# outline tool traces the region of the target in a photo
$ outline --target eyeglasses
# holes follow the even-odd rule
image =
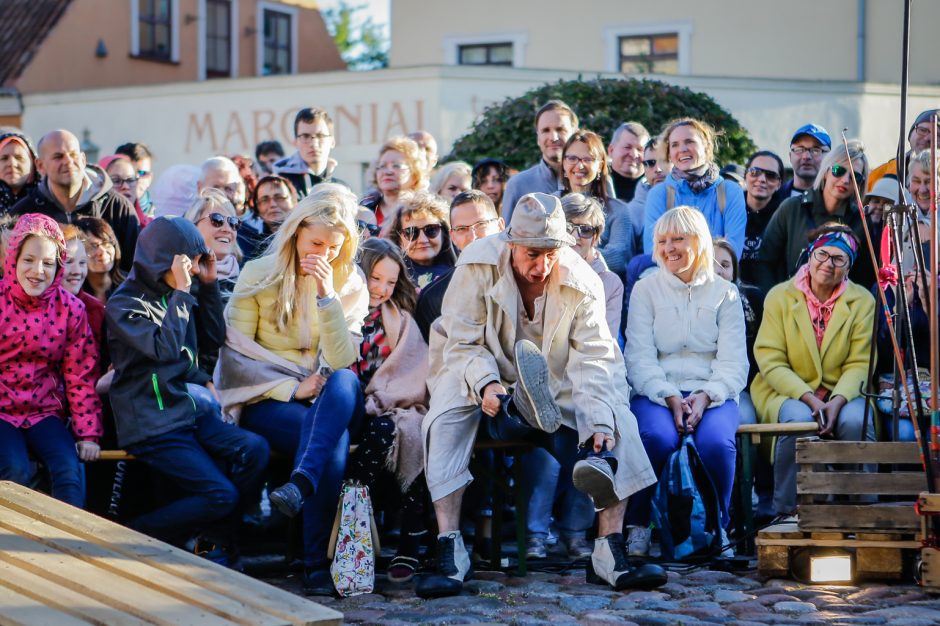
[[[285,194],[276,194],[272,196],[262,196],[257,199],[257,206],[266,206],[275,202],[282,204],[287,202],[290,198]]]
[[[838,178],[842,178],[847,174],[849,170],[845,167],[839,164],[836,164],[831,167],[831,173],[834,177]],[[866,178],[859,172],[855,172],[854,176],[856,183],[860,186],[862,186]]]
[[[484,232],[487,225],[496,221],[499,218],[490,218],[476,222],[470,225],[454,227],[450,229],[452,234],[457,235],[463,235],[472,231],[475,235],[482,235]]]
[[[112,184],[117,187],[124,185],[131,186],[135,185],[138,181],[138,177],[129,178],[111,177]]]
[[[658,162],[656,159],[648,159],[643,161],[644,166],[647,168],[655,168]]]
[[[225,225],[226,221],[232,229],[237,231],[242,223],[235,217],[226,215],[216,212],[214,212],[201,218],[196,222],[197,224],[202,221],[208,219],[213,227],[217,228],[221,228]]]
[[[420,233],[423,232],[428,239],[433,239],[437,237],[441,234],[442,228],[442,224],[428,224],[422,227],[410,227],[404,228],[399,231],[401,235],[410,241],[414,241],[418,239]]]
[[[931,129],[929,125],[920,125],[915,127],[915,131],[917,135],[923,137],[929,134]],[[940,126],[938,126],[938,135],[940,135]]]
[[[831,255],[821,248],[819,248],[813,251],[813,258],[820,263],[823,264],[829,261],[834,268],[840,268],[845,266],[848,262],[848,257],[841,255]]]
[[[115,250],[115,244],[110,241],[91,241],[87,239],[85,241],[85,247],[93,252],[99,250],[104,249],[108,249]]]
[[[379,226],[366,222],[362,220],[357,220],[357,226],[360,231],[365,230],[372,236],[378,236],[381,230]]]
[[[564,157],[565,162],[570,165],[577,165],[579,162],[584,164],[586,166],[592,166],[598,161],[595,157],[591,156],[585,157],[581,157],[574,155],[569,154]]]
[[[578,224],[568,223],[566,227],[569,234],[575,235],[579,238],[584,239],[592,238],[597,232],[597,227],[585,224]]]
[[[829,152],[828,148],[819,147],[815,147],[809,148],[801,146],[791,146],[791,153],[800,156],[808,152],[814,157],[818,157],[823,154]]]
[[[148,177],[151,175],[151,171],[145,170],[138,170],[137,173],[138,178],[143,178]]]
[[[314,142],[321,144],[327,141],[333,135],[319,133],[315,135],[305,133],[295,136],[301,143],[309,143]]]
[[[781,177],[778,172],[761,168],[754,166],[747,169],[747,174],[755,178],[759,178],[763,174],[768,181],[779,181]]]
[[[404,163],[387,163],[385,164],[379,164],[376,169],[376,171],[386,171],[401,172],[410,169],[410,166]]]

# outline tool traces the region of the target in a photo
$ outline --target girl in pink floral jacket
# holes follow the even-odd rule
[[[29,452],[41,461],[50,476],[54,497],[79,507],[85,503],[80,460],[93,461],[99,454],[98,438],[102,435],[101,403],[94,386],[98,370],[98,353],[82,302],[61,287],[65,255],[65,241],[55,220],[39,214],[26,214],[17,221],[10,238],[0,284],[0,478],[24,484],[30,479]],[[70,418],[73,437],[66,426]]]

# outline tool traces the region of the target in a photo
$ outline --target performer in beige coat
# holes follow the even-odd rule
[[[608,583],[615,588],[659,586],[665,582],[664,570],[652,564],[632,569],[627,562],[622,529],[625,498],[656,481],[640,440],[635,419],[630,412],[624,362],[606,324],[602,282],[592,268],[573,252],[560,200],[544,193],[526,194],[516,205],[508,231],[474,242],[462,252],[443,303],[442,314],[431,331],[431,406],[423,424],[426,453],[426,476],[439,527],[437,572],[420,580],[415,591],[424,598],[459,593],[471,565],[458,528],[460,505],[464,490],[473,478],[467,469],[478,425],[483,421],[488,433],[496,438],[526,439],[548,450],[562,464],[562,474],[591,497],[600,515],[599,532],[588,573],[589,580]]]

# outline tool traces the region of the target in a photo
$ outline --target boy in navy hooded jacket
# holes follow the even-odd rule
[[[258,494],[270,451],[264,438],[222,421],[215,405],[197,401],[186,391],[189,384],[205,385],[209,376],[197,366],[198,349],[217,349],[224,341],[224,324],[214,256],[195,225],[181,218],[159,217],[140,233],[131,273],[105,305],[109,345],[115,373],[110,392],[119,445],[174,484],[181,492],[176,500],[137,519],[132,525],[138,530],[179,546],[204,530],[228,556],[234,558],[233,533],[239,514]],[[198,289],[192,289],[193,277],[198,277]]]

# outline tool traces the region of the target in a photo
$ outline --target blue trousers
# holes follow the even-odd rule
[[[256,501],[269,457],[269,447],[263,438],[236,426],[222,422],[220,414],[215,412],[212,403],[197,401],[195,427],[175,430],[126,447],[127,451],[175,484],[181,493],[180,498],[135,520],[132,525],[135,529],[178,546],[199,532],[207,531],[225,541],[231,541],[238,513]]]
[[[320,394],[312,405],[300,401],[286,402],[267,400],[247,406],[243,412],[241,422],[242,426],[264,437],[277,453],[294,456],[294,472],[305,477],[314,488],[314,495],[305,499],[303,509],[304,562],[307,567],[318,568],[328,563],[326,552],[346,465],[350,440],[350,431],[355,432],[364,420],[363,397],[358,377],[350,369],[337,370],[329,377]]]
[[[560,533],[567,537],[582,535],[592,526],[594,517],[594,507],[590,497],[576,489],[573,485],[571,471],[562,475],[560,463],[545,449],[537,448],[519,457],[523,488],[528,500],[527,519],[528,535],[545,538],[549,535],[554,505],[558,503],[556,525]]]
[[[702,460],[711,477],[719,497],[722,528],[729,523],[729,507],[735,472],[736,454],[735,434],[739,424],[739,410],[736,402],[728,401],[717,407],[706,409],[701,420],[695,429],[693,439]],[[660,476],[669,457],[679,447],[680,439],[671,410],[642,396],[636,396],[631,403],[631,409],[637,419],[640,435],[654,471]],[[631,525],[646,526],[650,523],[651,500],[656,488],[655,483],[631,497],[627,505],[626,522]]]
[[[31,477],[29,455],[31,451],[45,467],[51,479],[53,497],[77,507],[84,507],[85,495],[82,467],[75,448],[75,440],[65,424],[59,418],[48,417],[28,428],[18,428],[0,419],[0,480],[8,480],[27,486]]]

